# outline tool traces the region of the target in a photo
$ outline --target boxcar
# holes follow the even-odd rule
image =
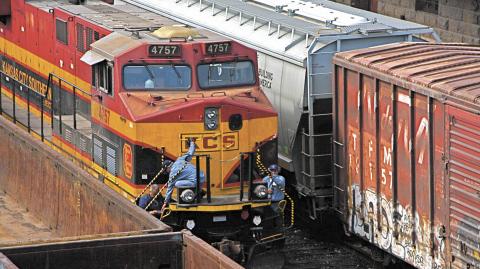
[[[379,248],[419,268],[480,268],[480,51],[480,47],[458,44],[400,43],[341,53],[334,57],[335,72],[334,83],[334,126],[335,208],[340,214],[347,232],[359,236]]]

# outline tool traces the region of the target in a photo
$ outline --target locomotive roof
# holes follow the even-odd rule
[[[387,80],[391,80],[403,87],[420,91],[425,88],[432,92],[436,97],[447,98],[451,97],[476,106],[480,106],[480,46],[461,44],[405,43],[386,45],[371,48],[339,53],[335,57],[335,61],[350,68],[352,63],[356,65],[361,72],[372,70],[371,75]]]
[[[123,34],[127,36],[134,36],[134,39],[158,42],[164,41],[168,43],[169,39],[162,39],[152,35],[152,32],[163,26],[183,25],[176,21],[127,3],[118,3],[112,5],[96,0],[87,0],[87,4],[77,5],[69,3],[68,0],[35,0],[27,2],[46,11],[53,8],[58,8],[75,15],[86,20],[115,32]],[[228,39],[212,32],[196,28],[200,35],[193,40],[204,40],[215,41]]]

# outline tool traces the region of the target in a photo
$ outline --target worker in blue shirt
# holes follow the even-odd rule
[[[196,167],[192,164],[190,162],[195,152],[196,146],[195,141],[192,137],[189,141],[189,148],[188,152],[180,157],[174,162],[168,161],[168,160],[164,162],[165,172],[169,174],[169,178],[168,183],[167,190],[164,203],[161,210],[163,211],[168,203],[169,204],[174,187],[196,187]],[[200,183],[202,184],[205,178],[204,173],[200,170]]]
[[[279,202],[284,199],[285,179],[283,176],[279,175],[279,167],[277,164],[273,164],[268,167],[268,170],[271,174],[263,178],[263,182],[267,184],[267,188],[268,196],[271,200],[272,204],[272,207],[276,212],[278,208],[278,202]]]
[[[142,208],[145,209],[151,214],[155,216],[160,216],[160,210],[164,202],[163,195],[159,194],[160,190],[159,186],[156,184],[154,184],[150,186],[149,193],[145,194],[140,197],[138,205]]]

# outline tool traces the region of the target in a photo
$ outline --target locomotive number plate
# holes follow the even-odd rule
[[[210,43],[206,45],[206,54],[213,55],[226,54],[230,54],[231,52],[231,43],[229,42],[224,42],[220,43]]]
[[[225,222],[227,218],[225,217],[227,216],[223,215],[221,216],[213,216],[213,222]]]
[[[149,56],[152,57],[176,57],[181,56],[181,50],[180,46],[176,45],[150,45],[148,51]]]

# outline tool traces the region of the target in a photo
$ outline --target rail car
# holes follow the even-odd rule
[[[193,188],[194,199],[183,199],[179,192],[173,196],[177,201],[170,204],[171,214],[162,220],[178,229],[187,228],[211,242],[221,241],[228,245],[241,243],[251,250],[253,246],[274,244],[283,240],[283,230],[274,219],[283,217],[272,211],[260,180],[266,173],[265,165],[277,162],[277,114],[259,86],[256,52],[236,42],[207,31],[184,26],[175,21],[129,4],[120,2],[115,4],[93,0],[89,2],[37,0],[2,0],[0,12],[1,112],[18,123],[24,123],[29,132],[46,141],[54,148],[75,157],[77,162],[113,189],[132,201],[138,197],[150,182],[166,183],[167,177],[158,175],[164,160],[174,160],[188,150],[188,138],[196,138],[198,148],[193,163],[206,174],[206,183]],[[208,195],[203,198],[198,194],[203,187]]]
[[[346,231],[362,238],[382,250],[419,268],[480,268],[480,63],[480,47],[463,44],[401,43],[339,53],[334,58],[334,105],[334,162],[338,169],[335,175],[335,186],[338,190],[334,205],[344,223]]]

